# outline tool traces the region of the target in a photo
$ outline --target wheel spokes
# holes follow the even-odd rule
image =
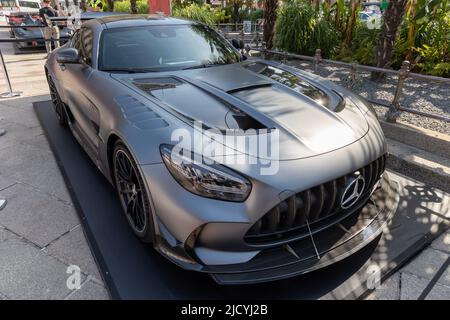
[[[125,211],[130,221],[138,232],[142,232],[146,224],[146,215],[144,203],[145,204],[143,192],[136,174],[135,170],[128,157],[123,153],[121,152],[116,154],[115,169],[116,172],[117,186],[120,198],[121,197],[125,207]]]

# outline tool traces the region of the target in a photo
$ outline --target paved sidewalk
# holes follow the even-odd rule
[[[7,199],[8,203],[0,213],[0,299],[108,299],[109,296],[90,251],[78,218],[55,160],[32,107],[32,102],[50,99],[43,68],[45,54],[34,54],[14,55],[11,44],[0,44],[0,48],[3,52],[14,90],[24,92],[19,98],[0,99],[0,129],[6,129],[8,133],[0,138],[0,199]],[[77,290],[69,290],[66,284],[69,275],[66,269],[70,265],[78,265],[82,271],[81,288]],[[7,91],[3,75],[0,84],[1,93]],[[9,38],[8,31],[0,31],[0,38]]]
[[[15,91],[23,91],[22,97],[0,100],[0,129],[7,129],[7,134],[0,138],[0,199],[5,198],[9,201],[6,208],[0,211],[0,299],[108,299],[109,297],[92,256],[78,218],[57,165],[32,107],[32,102],[50,99],[43,69],[45,54],[14,55],[10,44],[0,44]],[[383,283],[382,287],[370,295],[368,299],[415,299],[427,292],[426,298],[439,299],[450,299],[450,232],[437,240],[413,261]],[[65,284],[68,278],[67,267],[72,264],[78,265],[83,273],[81,289],[77,290],[69,290]],[[7,91],[2,79],[0,83],[1,92]],[[7,31],[0,32],[0,38],[8,37]]]
[[[447,232],[432,243],[430,247],[421,252],[417,257],[383,283],[380,288],[376,290],[366,298],[370,300],[415,300],[419,299],[444,300],[450,300],[450,232]]]

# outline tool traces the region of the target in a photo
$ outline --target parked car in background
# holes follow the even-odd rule
[[[6,16],[10,14],[12,12],[23,12],[27,13],[38,12],[41,7],[41,1],[39,0],[0,0],[0,14],[6,15]]]
[[[22,39],[25,41],[16,43],[17,48],[22,49],[26,48],[39,47],[44,47],[45,43],[42,41],[32,40],[38,38],[43,38],[42,29],[37,27],[38,26],[42,27],[44,26],[42,22],[39,17],[38,13],[31,13],[11,12],[7,17],[7,23],[13,27],[10,31],[12,37],[18,39]]]

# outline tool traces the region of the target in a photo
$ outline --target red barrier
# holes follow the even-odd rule
[[[150,14],[154,14],[159,12],[163,12],[165,15],[170,16],[171,12],[171,0],[148,0],[149,2],[149,12]]]

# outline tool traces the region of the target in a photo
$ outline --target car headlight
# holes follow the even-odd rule
[[[194,159],[202,159],[202,156],[194,157],[194,153],[190,152],[190,156],[185,154],[189,152],[180,153],[172,152],[173,146],[169,145],[161,145],[160,150],[162,158],[169,171],[179,184],[189,191],[200,196],[222,200],[238,202],[244,201],[248,196],[251,190],[251,183],[244,177],[224,166],[210,161],[212,164],[205,164],[204,161],[194,161]]]

